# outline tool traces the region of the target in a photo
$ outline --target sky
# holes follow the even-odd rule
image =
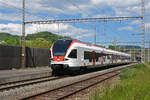
[[[56,20],[63,19],[88,18],[92,18],[115,17],[125,17],[123,16],[130,17],[141,16],[141,0],[25,0],[25,8],[26,6],[25,15],[25,20],[28,21],[33,21],[48,20],[52,19],[53,20],[58,19]],[[93,22],[72,23],[52,24],[30,24],[26,25],[26,34],[34,34],[41,31],[46,31],[53,32],[53,33],[65,36],[69,36],[76,39],[87,42],[92,43],[94,43],[94,39],[95,27],[96,26],[97,41],[101,45],[109,45],[102,42],[110,42],[114,41],[114,43],[121,42],[140,42],[141,40],[141,20],[137,19],[133,19],[135,20],[117,21],[111,21],[103,22],[105,21]],[[22,25],[21,27],[22,21],[22,0],[0,0],[0,32],[7,32],[16,35],[21,35]],[[146,41],[148,41],[150,25],[150,0],[145,0],[145,9],[146,7],[145,17]],[[141,44],[137,44],[135,45],[139,45]],[[106,26],[106,28],[103,27]]]

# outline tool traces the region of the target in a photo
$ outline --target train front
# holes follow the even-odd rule
[[[64,39],[62,40],[58,40],[52,45],[51,50],[51,58],[52,56],[51,61],[51,67],[53,71],[61,71],[69,68],[69,59],[66,55],[68,51],[69,47],[70,48],[72,41],[73,40]]]

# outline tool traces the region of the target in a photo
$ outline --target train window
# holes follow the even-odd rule
[[[88,62],[92,62],[92,58],[88,60],[90,61]]]
[[[86,51],[84,53],[84,58],[85,60],[89,60],[89,62],[92,62],[92,52]]]
[[[86,51],[84,53],[84,58],[85,60],[89,60],[89,62],[92,62],[92,52]]]
[[[84,58],[85,60],[89,60],[89,62],[92,62],[93,57],[92,56],[92,52],[86,51],[84,53]],[[95,53],[94,57],[95,56],[94,58],[96,61],[97,62],[100,55],[100,53]]]
[[[66,52],[70,45],[72,41],[73,40],[58,40],[54,43],[53,50],[53,56],[65,56]]]
[[[107,59],[110,59],[110,56],[108,54]]]
[[[105,62],[106,61],[106,57],[104,55],[103,57],[103,61]]]
[[[73,49],[69,55],[68,57],[71,58],[77,58],[77,49]]]

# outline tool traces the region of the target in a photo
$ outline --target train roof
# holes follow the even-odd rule
[[[126,56],[130,57],[131,55],[130,54],[118,51],[106,48],[102,46],[92,44],[84,42],[74,39],[58,39],[60,40],[73,41],[77,42],[78,43],[86,44],[92,46],[104,49],[103,53],[104,52],[105,53],[119,55]]]

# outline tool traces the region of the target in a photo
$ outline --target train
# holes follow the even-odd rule
[[[91,44],[75,40],[71,39],[59,39],[54,43],[52,44],[51,49],[51,58],[50,65],[53,73],[66,70],[75,72],[77,71],[81,71],[92,68],[96,68],[104,66],[112,65],[129,63],[130,61],[131,55],[126,53],[109,49],[105,48],[101,46]]]

